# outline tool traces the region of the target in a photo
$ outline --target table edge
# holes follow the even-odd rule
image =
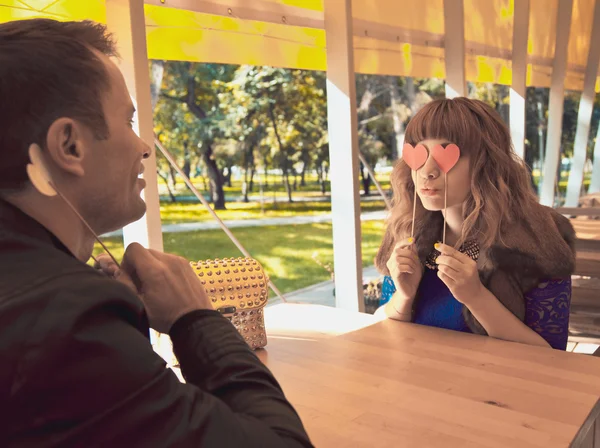
[[[569,446],[571,448],[577,448],[581,447],[587,436],[590,430],[594,425],[596,421],[600,415],[600,399],[598,399],[586,419],[577,432]]]

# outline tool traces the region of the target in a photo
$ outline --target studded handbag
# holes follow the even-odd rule
[[[268,278],[259,262],[251,258],[230,258],[199,261],[191,264],[208,294],[214,308],[230,320],[252,349],[264,348],[267,343],[263,310],[268,300]]]

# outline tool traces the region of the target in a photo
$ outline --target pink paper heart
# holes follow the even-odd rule
[[[417,170],[423,166],[427,160],[428,156],[428,152],[426,148],[422,145],[418,145],[414,147],[410,144],[406,143],[403,148],[402,158],[407,165],[413,170]]]
[[[453,144],[448,144],[445,148],[441,145],[435,145],[431,152],[432,156],[441,170],[445,173],[447,173],[455,166],[458,161],[460,157],[460,151],[457,145]]]

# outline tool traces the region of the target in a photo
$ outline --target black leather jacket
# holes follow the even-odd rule
[[[64,246],[42,226],[16,208],[0,199],[0,446],[5,447],[105,447],[305,447],[312,446],[297,414],[286,399],[274,377],[247,346],[230,322],[214,311],[196,311],[181,318],[173,327],[170,334],[187,384],[182,384],[150,346],[148,322],[142,303],[125,287],[74,258]]]

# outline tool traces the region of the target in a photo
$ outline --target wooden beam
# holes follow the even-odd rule
[[[465,64],[464,14],[464,7],[463,0],[444,0],[445,48],[446,86],[446,98],[453,98],[467,95],[466,85]]]
[[[145,247],[163,251],[163,245],[154,143],[153,114],[151,102],[149,66],[147,52],[144,7],[143,0],[106,0],[107,26],[117,39],[121,58],[118,63],[137,111],[134,120],[134,129],[150,148],[153,148],[151,157],[144,161],[146,186],[142,194],[147,206],[147,211],[144,217],[138,221],[127,226],[123,230],[125,246],[136,241]]]
[[[527,57],[527,50],[529,26],[530,4],[530,0],[515,0],[514,5],[513,43],[512,52],[512,84],[510,92],[510,123],[511,137],[515,151],[521,158],[525,158],[526,93]]]
[[[324,30],[324,13],[320,11],[278,3],[268,0],[253,0],[244,4],[244,0],[144,0],[144,4],[168,8],[172,8],[236,19]],[[354,18],[353,23],[353,35],[359,37],[368,37],[379,40],[396,43],[407,43],[414,45],[436,48],[445,48],[445,35],[372,21]],[[484,56],[508,60],[513,60],[512,51],[508,49],[473,41],[465,41],[465,54]],[[552,67],[554,59],[531,55],[526,57],[529,64]],[[576,73],[585,73],[585,67],[577,64],[568,64],[568,71]]]
[[[347,310],[364,311],[362,283],[362,264],[360,214],[357,112],[353,49],[351,0],[325,0],[324,4],[327,45],[327,92],[328,124],[331,172],[331,192],[336,306]]]
[[[573,4],[573,0],[559,0],[557,11],[557,22],[555,50],[549,104],[549,112],[546,151],[540,195],[540,201],[544,206],[554,206],[557,171],[559,164],[564,103],[564,83],[567,69],[568,55],[568,48]]]
[[[579,106],[577,125],[574,147],[573,163],[570,172],[567,190],[566,203],[566,207],[575,207],[578,205],[583,181],[584,169],[587,158],[587,152],[594,102],[596,93],[595,88],[598,68],[600,61],[600,3],[596,0],[595,5],[592,32],[590,38],[590,45],[584,82],[584,86]]]

